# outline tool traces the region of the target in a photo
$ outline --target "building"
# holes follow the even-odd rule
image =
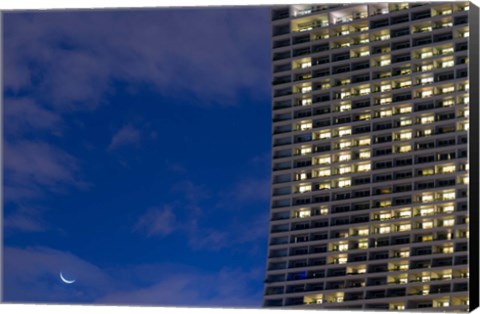
[[[292,306],[312,308],[466,311],[477,306],[469,298],[469,290],[478,289],[478,279],[469,282],[469,141],[471,82],[478,86],[478,24],[471,35],[472,20],[478,21],[478,8],[469,2],[438,2],[434,3],[385,3],[277,6],[272,9],[273,108],[272,191],[269,244],[263,306]],[[475,92],[474,117],[478,117],[478,87]],[[478,256],[478,248],[472,248],[470,256]],[[478,225],[478,202],[474,219]],[[477,65],[472,78],[472,62]],[[468,44],[473,35],[477,42]]]

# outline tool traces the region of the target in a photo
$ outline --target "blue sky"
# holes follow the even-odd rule
[[[270,164],[270,64],[269,13],[266,7],[207,8],[140,10],[73,11],[8,13],[4,15],[4,227],[4,300],[8,302],[67,303],[257,307],[261,305],[268,227]],[[58,278],[61,271],[76,283],[67,286]]]

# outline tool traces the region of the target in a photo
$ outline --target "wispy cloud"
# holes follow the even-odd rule
[[[126,125],[120,129],[114,134],[110,143],[108,147],[108,151],[112,151],[124,146],[139,144],[138,143],[141,137],[141,134],[139,130],[135,128],[131,125]]]
[[[40,210],[36,208],[26,207],[19,206],[13,213],[9,214],[5,214],[4,221],[4,227],[6,231],[12,231],[10,230],[25,232],[40,232],[45,231],[47,227],[46,222],[42,219],[40,214]]]
[[[78,168],[79,168],[77,159],[71,155],[53,145],[42,141],[24,140],[20,140],[13,143],[6,141],[4,143],[4,165],[6,181],[5,184],[5,198],[8,200],[17,200],[40,195],[45,191],[61,192],[72,186],[79,188],[84,188],[88,185],[79,178]]]
[[[147,265],[137,264],[120,267],[104,269],[87,260],[70,253],[43,247],[6,247],[4,251],[4,298],[5,302],[38,303],[70,303],[124,305],[197,306],[230,307],[260,307],[262,291],[260,283],[264,274],[260,268],[248,270],[224,267],[207,271],[188,265],[163,263]],[[72,285],[66,286],[59,279],[59,271],[67,272],[70,277],[78,280]]]
[[[175,228],[176,224],[176,217],[171,206],[166,206],[162,208],[152,208],[146,211],[138,220],[134,227],[134,231],[140,231],[144,233],[149,237],[156,236],[165,236],[173,232]]]
[[[10,13],[5,16],[5,40],[4,55],[9,61],[5,66],[5,86],[8,91],[19,91],[28,90],[62,110],[81,109],[91,109],[101,104],[112,90],[112,82],[116,80],[132,83],[147,84],[157,91],[170,93],[179,97],[197,97],[209,100],[213,104],[225,106],[235,104],[238,93],[249,91],[252,97],[258,97],[258,86],[263,86],[265,93],[262,97],[268,97],[268,69],[262,68],[269,57],[268,48],[262,43],[269,38],[268,29],[260,27],[268,23],[268,9],[251,8],[217,9],[202,8],[202,9],[131,11],[24,13]],[[158,20],[171,26],[169,28],[159,27]],[[31,88],[34,81],[37,87]],[[174,35],[169,29],[175,29]]]

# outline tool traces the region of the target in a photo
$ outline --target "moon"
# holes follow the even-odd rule
[[[60,278],[64,283],[68,284],[72,284],[77,280],[69,280],[64,277],[61,271],[60,273]]]

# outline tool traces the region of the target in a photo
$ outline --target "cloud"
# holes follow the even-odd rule
[[[263,201],[269,200],[270,194],[270,179],[265,179],[249,178],[239,182],[232,191],[233,197],[242,202]]]
[[[165,236],[173,232],[175,228],[174,227],[176,224],[176,217],[172,210],[172,207],[166,205],[163,209],[156,208],[152,208],[146,211],[138,220],[134,227],[134,230],[144,232],[148,237],[157,236]]]
[[[116,132],[113,136],[111,142],[108,147],[108,151],[116,150],[117,149],[121,147],[139,143],[140,137],[140,131],[136,129],[132,126],[130,125],[126,125]]]
[[[263,270],[257,268],[248,270],[227,267],[206,271],[190,265],[165,263],[145,265],[139,264],[124,266],[117,268],[102,268],[71,253],[44,247],[34,247],[20,248],[7,246],[4,251],[4,302],[34,303],[69,303],[92,304],[125,305],[194,306],[233,307],[259,307],[261,303]],[[64,285],[59,278],[60,271],[77,280],[73,285]]]
[[[79,168],[77,159],[71,155],[51,144],[44,142],[32,140],[20,140],[15,142],[5,141],[4,146],[5,191],[5,197],[7,201],[12,201],[39,196],[45,191],[64,192],[70,185],[79,188],[84,188],[88,185],[78,177]]]
[[[40,131],[46,131],[50,134],[59,135],[62,120],[60,116],[52,111],[42,107],[31,98],[26,97],[18,98],[12,98],[6,97],[4,107],[4,121],[9,123],[5,123],[5,130],[9,137],[14,137],[21,135],[36,133]]]
[[[5,89],[11,92],[28,92],[62,111],[92,109],[105,102],[107,96],[112,93],[116,81],[129,82],[128,90],[134,92],[137,84],[146,84],[155,91],[182,99],[205,99],[211,104],[224,106],[235,105],[238,94],[247,92],[253,97],[269,98],[269,70],[268,66],[269,50],[264,43],[269,40],[268,24],[269,20],[268,8],[207,8],[187,9],[113,10],[94,12],[83,11],[7,13],[4,18],[5,43],[4,53],[9,62],[5,66]],[[259,85],[265,93],[258,93]]]
[[[46,230],[46,224],[40,216],[40,210],[35,208],[19,206],[13,213],[9,214],[4,213],[4,220],[3,225],[5,230],[14,230],[24,232],[41,232]]]
[[[4,301],[28,303],[32,302],[53,303],[88,303],[94,301],[98,295],[107,293],[113,288],[109,276],[96,266],[70,253],[43,247],[16,248],[6,246],[4,250]],[[77,280],[76,284],[67,286],[61,283],[59,275],[60,270]]]

